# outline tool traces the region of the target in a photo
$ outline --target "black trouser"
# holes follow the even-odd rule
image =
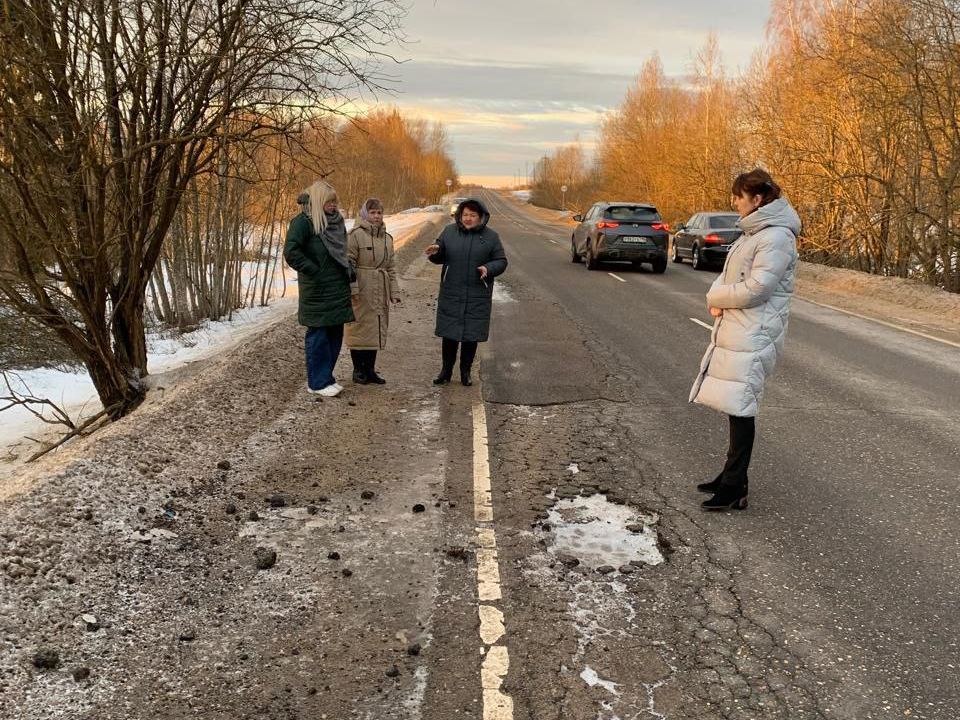
[[[722,484],[742,487],[746,487],[748,483],[748,468],[750,463],[755,436],[755,417],[747,417],[729,416],[729,442],[726,461],[722,475]]]
[[[377,354],[377,350],[350,350],[351,356],[355,372],[366,373],[374,371]]]
[[[452,374],[453,369],[457,356],[458,346],[460,346],[460,369],[461,375],[469,374],[476,355],[478,344],[476,341],[466,341],[460,342],[446,338],[442,338],[442,361],[444,374]]]

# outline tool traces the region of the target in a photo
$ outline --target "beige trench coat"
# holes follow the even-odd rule
[[[352,296],[360,300],[353,305],[356,322],[345,325],[345,340],[348,347],[354,350],[385,350],[389,324],[389,313],[391,300],[399,298],[400,290],[396,272],[393,239],[382,224],[376,230],[366,221],[358,218],[355,225],[348,235],[347,254],[356,271],[356,280],[351,286]]]

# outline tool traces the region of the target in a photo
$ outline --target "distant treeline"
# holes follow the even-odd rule
[[[395,109],[378,109],[352,120],[334,114],[315,117],[304,131],[293,136],[276,135],[245,148],[225,149],[217,173],[197,177],[185,194],[152,277],[149,295],[155,315],[169,324],[188,329],[204,318],[223,318],[236,308],[267,303],[278,280],[282,281],[280,251],[289,220],[300,211],[295,201],[300,192],[315,180],[324,177],[336,187],[344,214],[353,218],[366,197],[377,196],[385,203],[386,213],[437,202],[446,191],[445,179],[458,179],[443,125],[405,116]],[[248,262],[246,273],[241,272],[243,262]]]
[[[696,211],[728,209],[730,181],[738,172],[759,165],[771,170],[805,221],[800,246],[804,259],[886,275],[910,277],[960,293],[960,5],[954,0],[774,0],[767,46],[756,54],[749,68],[736,78],[725,73],[717,37],[712,33],[694,59],[691,76],[682,80],[667,78],[656,55],[646,63],[621,105],[604,119],[594,156],[577,144],[563,147],[537,162],[532,189],[535,204],[559,208],[564,184],[567,208],[582,209],[599,198],[653,201],[670,222],[683,221]]]

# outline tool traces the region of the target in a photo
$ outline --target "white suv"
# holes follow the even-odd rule
[[[470,198],[464,197],[456,197],[451,200],[451,203],[449,213],[452,218],[455,214],[460,203]]]

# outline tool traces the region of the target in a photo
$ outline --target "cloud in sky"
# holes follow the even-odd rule
[[[618,106],[640,68],[654,52],[659,54],[667,73],[679,76],[689,72],[692,57],[711,29],[717,33],[729,71],[737,72],[763,42],[770,0],[743,0],[721,9],[709,0],[598,0],[592,3],[569,0],[414,0],[404,28],[411,41],[394,52],[408,61],[389,70],[396,78],[396,94],[380,96],[379,101],[396,105],[406,112],[446,123],[460,174],[466,177],[514,175],[556,146],[579,139],[592,146],[603,112]]]

